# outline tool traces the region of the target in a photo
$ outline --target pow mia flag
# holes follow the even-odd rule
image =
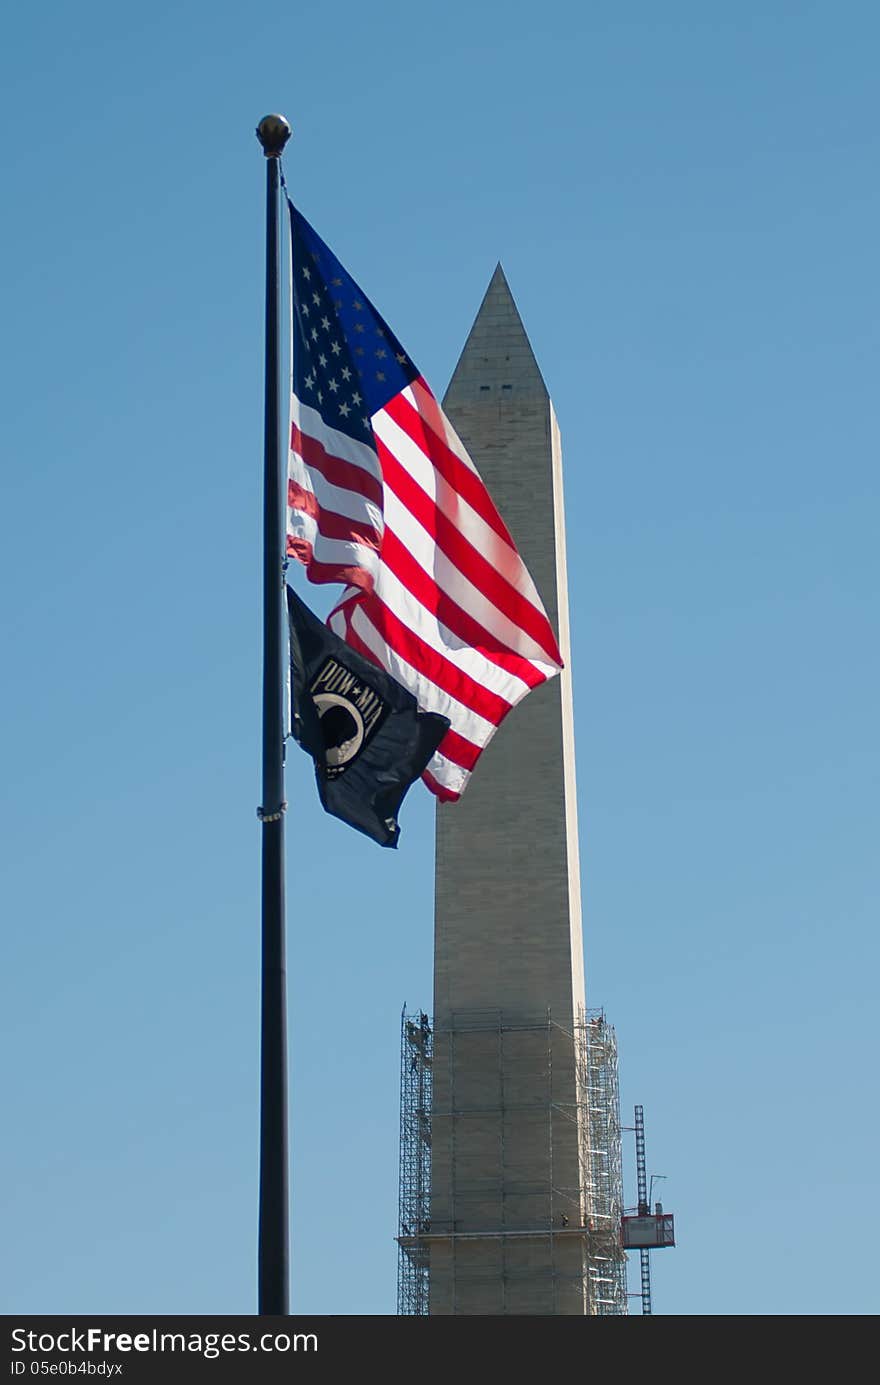
[[[440,714],[420,712],[414,697],[383,670],[370,662],[323,624],[288,585],[291,674],[291,721],[293,738],[313,757],[320,799],[325,809],[384,846],[396,847],[399,835],[397,812],[410,785],[422,773],[449,727],[449,720]]]

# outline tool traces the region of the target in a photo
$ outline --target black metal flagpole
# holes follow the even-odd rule
[[[283,619],[284,512],[281,471],[279,318],[280,314],[279,159],[291,132],[288,122],[277,114],[262,119],[256,133],[267,160],[264,531],[263,589],[264,622],[262,804],[258,812],[262,825],[262,926],[261,1077],[258,1314],[287,1316],[289,1309],[288,1186],[284,847],[284,725],[283,702],[285,685]]]

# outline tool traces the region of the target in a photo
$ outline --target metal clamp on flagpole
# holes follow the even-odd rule
[[[286,801],[282,801],[278,810],[274,812],[268,812],[262,807],[257,807],[256,812],[258,819],[263,823],[269,823],[281,820],[287,809],[288,805]]]

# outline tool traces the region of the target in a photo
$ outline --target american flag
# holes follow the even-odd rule
[[[293,332],[287,552],[304,564],[311,582],[342,582],[346,588],[326,623],[350,645],[382,668],[412,693],[421,709],[448,717],[451,725],[422,777],[442,801],[459,798],[480,754],[506,715],[530,689],[552,677],[562,666],[557,641],[534,584],[471,459],[424,379],[378,312],[307,221],[291,204]]]

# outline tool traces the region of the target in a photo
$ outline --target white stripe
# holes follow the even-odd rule
[[[291,480],[314,495],[320,509],[326,510],[369,525],[381,536],[384,526],[381,508],[360,494],[331,484],[317,469],[309,469],[304,460],[295,450],[291,450],[289,462],[289,475]]]
[[[353,599],[359,599],[363,597],[363,592],[358,586],[347,585],[338,599],[335,606],[326,620],[328,627],[335,630],[339,628],[333,621],[343,611],[345,605]],[[344,613],[342,614],[342,626],[340,632],[344,639],[346,634]]]
[[[331,613],[326,622],[327,626],[342,639],[346,639],[347,633],[346,619],[344,613],[338,608]]]
[[[442,786],[452,792],[461,794],[464,790],[472,772],[465,769],[447,758],[437,751],[425,767]]]

